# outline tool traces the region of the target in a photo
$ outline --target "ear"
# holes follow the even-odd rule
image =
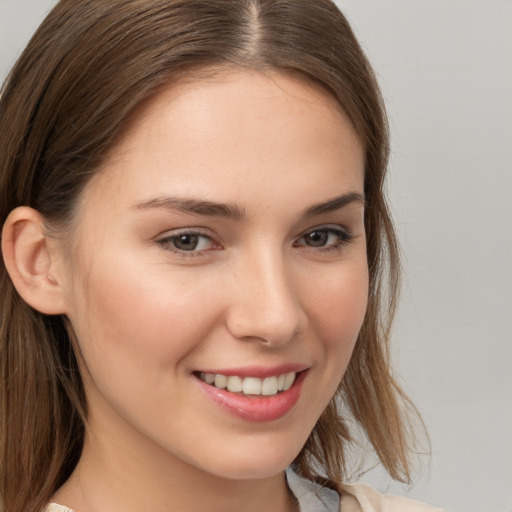
[[[55,259],[56,244],[47,236],[43,216],[34,209],[27,207],[18,207],[10,213],[3,227],[2,234],[2,253],[7,270],[14,285],[21,297],[32,307],[42,313],[50,315],[65,314],[65,296],[57,266],[52,260],[52,255]]]

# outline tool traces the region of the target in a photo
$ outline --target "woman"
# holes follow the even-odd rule
[[[2,253],[1,306],[2,420],[0,450],[1,493],[4,512],[148,510],[210,511],[297,510],[345,510],[432,510],[409,500],[381,496],[366,487],[341,484],[348,473],[347,454],[353,440],[352,424],[364,431],[392,478],[409,481],[409,433],[400,407],[408,402],[390,375],[386,344],[397,291],[398,269],[396,242],[382,191],[388,146],[385,116],[375,78],[343,15],[329,0],[171,0],[62,0],[44,21],[5,83],[0,104]]]

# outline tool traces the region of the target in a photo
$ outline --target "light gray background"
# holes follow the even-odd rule
[[[512,56],[512,0],[339,0],[377,71],[389,111],[393,150],[391,166],[390,193],[404,254],[406,280],[395,335],[396,360],[406,387],[422,412],[431,436],[433,451],[429,466],[411,490],[390,482],[378,468],[364,478],[382,490],[412,496],[456,512],[512,512]],[[0,0],[0,76],[2,80],[47,10],[56,3],[52,0]]]

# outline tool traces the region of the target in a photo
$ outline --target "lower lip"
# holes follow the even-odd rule
[[[272,396],[263,396],[259,395],[245,396],[230,392],[228,390],[216,388],[195,377],[201,388],[206,395],[217,404],[228,412],[247,421],[258,422],[266,422],[278,420],[286,415],[296,404],[300,396],[302,385],[308,371],[302,371],[296,378],[291,388],[276,395]]]

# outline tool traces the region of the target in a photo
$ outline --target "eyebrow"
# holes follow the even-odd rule
[[[228,218],[233,220],[240,221],[246,218],[246,213],[244,209],[234,205],[194,199],[195,198],[179,198],[166,196],[153,199],[140,203],[135,206],[136,209],[146,209],[161,208],[169,210],[177,210],[185,213]]]
[[[245,209],[233,204],[220,203],[204,200],[199,200],[192,198],[181,198],[164,196],[156,198],[136,204],[135,209],[142,210],[157,208],[161,208],[169,210],[175,210],[190,214],[217,217],[221,217],[237,221],[243,221],[247,216]],[[363,207],[365,204],[365,198],[360,192],[351,192],[328,200],[324,202],[313,205],[305,209],[302,214],[303,219],[338,210],[352,203],[360,203]]]
[[[358,192],[351,192],[312,206],[306,209],[303,213],[304,218],[312,217],[318,215],[335,211],[347,206],[348,204],[357,203],[364,207],[366,203],[364,195]]]

